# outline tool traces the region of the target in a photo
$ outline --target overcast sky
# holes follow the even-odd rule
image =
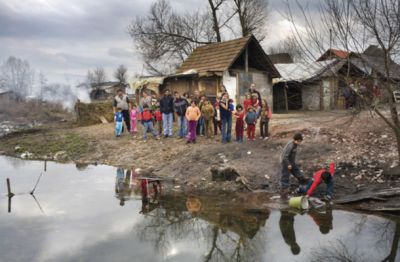
[[[113,70],[120,64],[126,65],[130,76],[136,73],[142,74],[142,62],[140,56],[134,49],[132,40],[127,33],[127,27],[134,16],[146,14],[152,2],[148,0],[43,0],[0,0],[0,62],[4,61],[11,55],[28,60],[32,67],[43,72],[51,82],[60,82],[74,84],[85,77],[87,70],[101,65],[106,69],[110,79]],[[272,45],[290,34],[289,22],[285,21],[279,13],[285,12],[285,5],[282,0],[270,0],[270,16],[268,26],[269,35],[263,44],[265,46]],[[175,10],[191,10],[206,7],[207,0],[169,0]]]

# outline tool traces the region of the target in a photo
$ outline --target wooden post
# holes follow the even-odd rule
[[[7,182],[8,197],[10,197],[10,198],[14,196],[15,195],[11,192],[10,181],[8,177],[6,180]]]
[[[245,72],[248,73],[248,68],[249,70],[248,65],[248,47],[246,47],[245,52]]]
[[[11,213],[11,201],[12,197],[8,197],[8,213]]]
[[[284,89],[285,103],[286,114],[287,112],[288,114],[288,100],[287,89],[288,87],[286,83],[285,82]]]
[[[47,160],[45,160],[44,163],[44,170],[46,173],[47,169]]]

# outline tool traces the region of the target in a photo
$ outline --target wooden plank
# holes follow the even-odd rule
[[[388,189],[376,191],[372,191],[364,192],[357,194],[355,194],[348,196],[335,200],[335,203],[339,204],[343,204],[359,202],[367,200],[385,201],[386,199],[384,198],[392,197],[400,195],[400,188],[390,188],[392,189]]]

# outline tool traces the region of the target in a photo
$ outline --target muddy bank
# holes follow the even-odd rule
[[[306,138],[298,151],[298,162],[305,174],[310,177],[314,171],[326,166],[333,160],[337,166],[335,181],[335,199],[362,192],[368,189],[378,190],[399,186],[397,175],[385,176],[385,170],[397,164],[397,155],[391,132],[377,117],[371,121],[370,115],[366,114],[355,117],[343,112],[315,112],[303,114],[275,115],[272,124],[272,136],[268,141],[258,140],[253,142],[221,144],[218,137],[210,140],[199,136],[197,144],[187,145],[183,139],[171,138],[143,142],[140,136],[135,137],[125,134],[120,138],[113,137],[113,124],[105,124],[82,127],[65,124],[62,128],[58,127],[41,128],[33,132],[20,132],[10,134],[0,139],[0,150],[2,154],[33,159],[52,159],[63,162],[74,162],[82,166],[90,164],[105,164],[127,168],[140,168],[147,171],[144,175],[155,176],[175,181],[176,190],[189,194],[199,192],[246,192],[256,190],[262,190],[268,193],[277,194],[279,186],[279,156],[283,147],[295,132],[302,132]],[[212,170],[230,168],[236,172],[229,181],[214,181]],[[389,203],[393,207],[393,200],[390,196],[388,200],[383,201],[367,200],[372,205],[384,206]],[[293,189],[297,182],[293,180]]]

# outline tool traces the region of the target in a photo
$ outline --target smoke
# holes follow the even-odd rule
[[[66,84],[57,83],[53,83],[45,86],[41,88],[40,95],[40,100],[53,103],[62,104],[64,108],[68,110],[72,110],[75,104],[78,99],[82,102],[90,102],[89,89],[86,84],[82,84],[77,86],[73,86]]]
[[[29,62],[16,57],[10,56],[4,63],[0,65],[0,90],[5,91],[12,91],[15,93],[19,100],[39,100],[53,103],[60,104],[67,110],[72,110],[75,104],[78,99],[83,102],[90,102],[90,85],[87,83],[83,83],[74,85],[59,83],[48,83],[46,76],[42,72],[38,72],[30,66]]]

